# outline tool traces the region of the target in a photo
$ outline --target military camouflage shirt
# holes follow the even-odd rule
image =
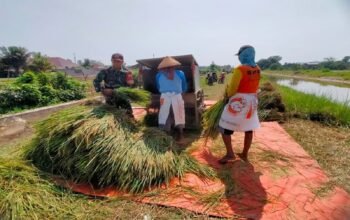
[[[126,79],[127,70],[122,68],[121,70],[117,70],[111,67],[108,68],[103,70],[102,70],[98,73],[94,81],[93,82],[96,92],[100,92],[101,90],[101,83],[104,82],[104,88],[113,88],[111,89],[118,88],[123,86],[127,86]]]

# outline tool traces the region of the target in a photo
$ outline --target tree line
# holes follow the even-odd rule
[[[53,70],[54,67],[52,66],[47,57],[43,55],[39,52],[29,52],[26,48],[22,47],[12,46],[7,47],[0,47],[0,77],[17,77],[22,73],[26,71],[41,72],[45,72]]]
[[[305,69],[310,69],[337,70],[350,70],[350,56],[345,56],[343,59],[339,60],[335,60],[337,59],[331,57],[327,58],[325,58],[322,62],[304,63],[287,63],[281,64],[282,57],[280,56],[271,56],[265,59],[260,59],[257,63],[261,69],[266,70],[266,69],[275,70],[293,70],[295,71]]]
[[[329,57],[320,62],[302,63],[287,63],[281,64],[282,57],[277,55],[275,56],[271,56],[267,58],[260,59],[257,63],[261,69],[266,70],[291,70],[295,71],[302,70],[350,70],[350,56],[346,56],[339,60],[334,59],[336,58]],[[232,66],[228,65],[220,66],[213,62],[208,66],[200,66],[200,73],[215,72],[219,72],[223,71],[228,73],[232,71]]]
[[[51,64],[47,56],[43,55],[39,52],[29,52],[25,47],[12,46],[6,47],[2,46],[0,49],[0,77],[16,77],[20,76],[24,72],[30,71],[37,72],[48,72],[53,71],[55,67]],[[85,68],[89,69],[95,65],[103,65],[101,62],[86,58],[86,59],[82,60],[78,60],[78,65]]]

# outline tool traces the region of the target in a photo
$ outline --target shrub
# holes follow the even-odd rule
[[[63,74],[64,73],[58,72],[60,73],[56,73],[53,77],[52,82],[51,82],[54,89],[67,89],[68,85],[67,87],[68,81],[68,77]]]
[[[58,101],[57,96],[57,91],[50,86],[51,85],[46,85],[41,87],[40,86],[39,90],[41,93],[41,98],[40,102],[43,106],[44,105],[51,103],[54,103]]]
[[[26,72],[15,80],[12,84],[4,86],[0,92],[0,115],[16,109],[22,109],[30,107],[41,106],[53,103],[81,99],[85,97],[85,84],[82,83],[61,73],[40,73]]]
[[[74,100],[76,96],[75,92],[72,90],[58,90],[57,95],[60,101],[64,101],[65,103],[65,101]]]
[[[37,80],[40,86],[44,86],[50,84],[50,78],[47,73],[38,73],[37,76]]]
[[[19,88],[15,86],[9,86],[4,90],[0,91],[0,113],[5,113],[10,110],[8,109],[15,108],[23,101],[19,95]]]
[[[27,106],[34,106],[40,104],[41,94],[37,86],[35,85],[22,84],[20,88],[19,95],[21,96],[22,100],[21,104]]]
[[[21,75],[21,76],[17,78],[16,82],[17,84],[21,84],[26,83],[26,84],[31,83],[29,84],[35,83],[36,79],[36,77],[35,73],[31,72],[27,72]]]

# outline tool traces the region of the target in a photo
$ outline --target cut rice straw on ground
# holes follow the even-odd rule
[[[106,106],[94,107],[80,106],[75,108],[59,112],[42,122],[37,127],[38,134],[31,144],[27,148],[25,155],[30,160],[41,170],[70,179],[79,183],[89,183],[97,187],[116,186],[120,189],[135,193],[140,192],[146,189],[168,183],[174,177],[182,177],[186,172],[191,172],[203,177],[214,177],[213,170],[199,163],[185,152],[178,153],[174,150],[176,146],[171,136],[155,128],[140,128],[139,124],[127,116],[124,111]]]
[[[28,162],[16,157],[11,159],[5,158],[0,158],[0,220],[6,220],[29,219],[39,220],[44,219],[94,219],[112,219],[116,211],[116,207],[109,207],[115,202],[112,200],[92,200],[82,195],[73,193],[66,189],[57,187],[50,181],[48,177],[34,167]],[[120,204],[116,202],[115,204]]]

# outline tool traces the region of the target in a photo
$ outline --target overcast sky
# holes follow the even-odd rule
[[[170,55],[193,54],[200,65],[208,65],[213,61],[221,65],[227,64],[234,65],[238,64],[237,58],[233,56],[242,44],[250,44],[256,47],[257,60],[273,55],[279,55],[283,57],[282,62],[298,62],[319,61],[326,57],[333,57],[340,59],[346,55],[350,55],[350,0],[248,0],[242,1],[224,0],[96,0],[0,0],[0,46],[22,46],[31,51],[41,52],[49,56],[57,56],[73,59],[74,52],[77,59],[88,58],[99,60],[108,64],[112,53],[117,52],[123,53],[128,64],[135,64],[137,59]]]

